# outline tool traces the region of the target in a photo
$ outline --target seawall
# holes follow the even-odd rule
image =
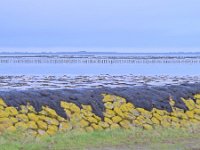
[[[140,127],[146,129],[152,129],[158,126],[178,128],[186,128],[200,123],[200,84],[184,84],[180,85],[156,86],[142,86],[134,87],[112,88],[65,89],[53,90],[22,90],[0,91],[0,133],[6,130],[13,131],[19,128],[25,128],[32,134],[36,136],[45,135],[52,135],[60,131],[68,131],[77,129],[87,131],[110,129],[121,128],[130,129],[134,127]]]

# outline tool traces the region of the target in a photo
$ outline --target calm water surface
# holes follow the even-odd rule
[[[189,64],[191,63],[184,64],[174,63],[165,64],[161,63],[161,64],[157,63],[151,64],[141,64],[143,63],[137,64],[83,64],[81,63],[71,64],[22,64],[7,63],[9,64],[0,64],[0,75],[98,75],[102,74],[121,75],[129,74],[138,75],[170,75],[174,76],[195,75],[200,75],[200,65],[199,63]]]

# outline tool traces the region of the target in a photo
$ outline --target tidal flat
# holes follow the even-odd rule
[[[150,56],[95,56],[97,55],[81,56],[26,56],[0,56],[0,139],[3,146],[7,149],[6,141],[14,133],[20,134],[18,131],[25,130],[25,133],[30,134],[30,138],[39,139],[37,142],[41,142],[41,138],[45,137],[48,141],[63,136],[67,138],[72,134],[73,138],[77,137],[73,133],[78,131],[79,136],[93,138],[93,136],[108,137],[107,140],[112,140],[107,134],[112,134],[117,136],[115,142],[120,143],[120,139],[134,139],[133,133],[138,129],[137,135],[143,132],[146,137],[151,131],[154,136],[162,132],[169,131],[171,139],[171,133],[175,133],[183,131],[188,133],[185,139],[190,142],[189,136],[195,127],[195,131],[199,131],[198,127],[200,123],[200,70],[198,68],[200,62],[200,58],[196,56],[158,56],[154,57]],[[131,148],[132,144],[120,145],[111,144],[104,147],[110,149]],[[91,148],[83,142],[80,147],[85,148]],[[137,140],[135,140],[134,146],[140,147],[141,143],[137,144]],[[125,128],[126,133],[121,135]],[[99,148],[93,145],[92,148]],[[22,141],[18,141],[16,146]],[[48,143],[43,140],[43,144]],[[179,145],[184,143],[177,142]],[[36,143],[32,146],[38,146]],[[101,138],[100,142],[104,143]],[[176,147],[178,145],[171,145]],[[148,148],[143,146],[142,148]]]
[[[186,83],[190,84],[195,83],[199,83],[200,81],[200,76],[181,76],[159,75],[154,76],[134,75],[116,75],[102,74],[100,75],[79,75],[75,76],[65,75],[60,76],[52,75],[16,75],[18,76],[12,75],[4,75],[0,76],[0,91],[11,90],[16,90],[39,89],[71,89],[94,88],[99,88],[108,87],[112,88],[119,87],[123,87],[146,86],[156,86],[175,85],[186,84]]]

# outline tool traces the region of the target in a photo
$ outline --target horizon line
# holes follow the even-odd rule
[[[173,52],[169,51],[170,52],[114,52],[110,51],[106,52],[94,51],[68,51],[69,52],[64,51],[52,52],[51,51],[47,52],[27,52],[29,51],[25,52],[27,51],[21,52],[16,51],[10,52],[12,51],[8,52],[5,51],[1,52],[0,53],[1,54],[61,54],[74,53],[85,54],[83,53],[87,54],[96,53],[103,54],[101,53],[106,54],[110,53],[112,54],[116,53],[114,54],[195,54],[200,53],[199,51],[188,52],[182,51]]]

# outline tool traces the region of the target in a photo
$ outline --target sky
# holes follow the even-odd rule
[[[74,51],[78,50],[101,51],[154,52],[179,51],[200,51],[200,0],[135,0],[0,0],[0,51],[57,51]]]

